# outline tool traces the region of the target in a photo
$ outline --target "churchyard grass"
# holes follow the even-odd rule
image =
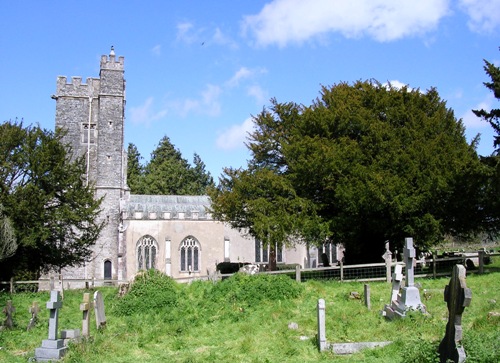
[[[444,335],[448,312],[443,297],[443,291],[450,278],[415,280],[429,315],[414,312],[408,313],[405,319],[390,321],[379,315],[385,304],[389,303],[391,285],[384,282],[370,282],[371,298],[371,311],[364,306],[362,282],[310,281],[299,285],[290,279],[291,285],[283,280],[276,282],[273,277],[261,278],[257,283],[248,276],[214,284],[210,282],[194,282],[190,284],[163,283],[160,276],[154,276],[146,287],[138,290],[136,297],[120,301],[115,288],[101,288],[106,308],[107,325],[103,330],[97,331],[93,314],[90,329],[91,338],[78,344],[72,344],[63,362],[170,362],[320,362],[324,361],[349,362],[436,362],[436,349]],[[483,275],[467,274],[467,285],[472,291],[472,302],[462,316],[463,340],[468,362],[500,362],[500,318],[490,312],[500,313],[500,259],[496,258],[493,264],[486,267],[490,272]],[[0,294],[0,308],[5,307],[6,301],[11,299],[16,310],[13,329],[0,331],[0,362],[26,362],[47,336],[48,324],[48,311],[45,306],[50,294],[42,292],[38,293]],[[326,300],[326,337],[330,343],[377,341],[393,341],[392,345],[347,356],[337,356],[327,352],[319,353],[316,342],[317,325],[316,308],[319,297]],[[82,313],[79,309],[84,290],[66,290],[64,294],[64,303],[60,312],[59,330],[81,328]],[[39,321],[31,331],[26,330],[30,318],[29,309],[33,301],[38,301],[40,308]],[[361,299],[349,298],[352,291],[360,292]],[[298,325],[297,330],[287,327],[292,321]]]

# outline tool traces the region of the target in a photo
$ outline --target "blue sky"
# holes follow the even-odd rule
[[[199,154],[213,176],[217,178],[225,167],[245,167],[250,155],[244,144],[246,133],[252,129],[251,116],[259,113],[273,96],[280,102],[292,101],[308,105],[317,97],[321,86],[369,79],[406,85],[424,90],[434,86],[466,126],[468,140],[480,132],[481,142],[477,152],[485,156],[493,151],[493,134],[490,126],[472,115],[471,109],[498,107],[498,103],[483,85],[488,79],[483,69],[483,58],[500,65],[500,0],[424,0],[412,1],[390,0],[261,0],[107,1],[14,1],[0,0],[0,121],[23,118],[26,124],[38,123],[46,129],[54,129],[55,102],[49,97],[56,92],[56,76],[98,77],[100,55],[109,53],[112,44],[117,56],[124,56],[127,90],[125,141],[134,143],[146,161],[165,134],[191,163],[195,152]]]

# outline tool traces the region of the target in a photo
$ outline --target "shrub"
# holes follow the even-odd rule
[[[179,289],[177,284],[173,279],[154,269],[151,269],[146,272],[141,273],[137,275],[127,294],[117,302],[116,311],[118,315],[131,315],[143,312],[163,312],[177,305],[179,294]]]
[[[303,286],[287,276],[264,274],[250,275],[242,273],[238,273],[229,278],[215,285],[210,294],[212,298],[217,301],[229,301],[252,305],[264,300],[279,300],[297,298],[303,290]]]

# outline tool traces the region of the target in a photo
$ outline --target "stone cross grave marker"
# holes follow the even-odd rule
[[[447,307],[449,311],[449,318],[447,323],[445,336],[439,346],[440,362],[447,362],[449,359],[456,363],[460,363],[465,361],[466,355],[463,347],[460,342],[462,338],[462,333],[461,318],[465,307],[469,306],[472,298],[472,293],[470,289],[466,287],[466,268],[462,265],[455,265],[452,272],[452,276],[449,283],[445,288],[444,299],[447,303]]]
[[[406,280],[405,287],[403,287],[401,294],[401,303],[405,305],[406,309],[410,309],[419,310],[424,313],[426,312],[426,307],[422,304],[418,288],[414,286],[414,266],[416,254],[413,245],[413,238],[405,238],[405,243],[404,256],[406,275]]]
[[[90,318],[90,310],[92,306],[92,304],[90,301],[90,294],[88,293],[84,293],[83,297],[83,301],[80,305],[80,309],[82,312],[82,336],[87,337],[89,337],[89,332],[90,332],[89,328]]]
[[[60,292],[53,289],[50,293],[50,301],[46,302],[46,307],[50,310],[49,315],[49,320],[48,339],[42,341],[42,346],[35,349],[35,357],[37,362],[46,362],[61,359],[67,351],[67,347],[65,347],[63,339],[58,339],[58,320],[59,310],[62,306],[62,302]]]
[[[12,301],[10,300],[9,299],[6,303],[6,307],[4,307],[3,312],[5,314],[6,318],[3,325],[4,325],[4,327],[9,329],[13,327],[14,323],[13,322],[13,314],[14,314],[16,310],[14,306],[12,305]]]
[[[96,324],[98,329],[104,328],[106,324],[106,320],[104,303],[101,292],[99,291],[95,291],[94,296],[94,307],[96,319]]]
[[[27,327],[27,331],[31,330],[35,325],[38,320],[38,314],[40,310],[40,309],[37,302],[33,302],[31,307],[29,309],[29,313],[31,314],[31,318],[29,322]]]
[[[391,270],[392,258],[392,254],[390,250],[389,242],[388,240],[385,244],[385,248],[386,250],[384,254],[382,256],[386,265],[386,276],[387,282],[391,282]]]

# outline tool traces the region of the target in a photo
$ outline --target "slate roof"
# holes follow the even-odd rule
[[[207,196],[161,195],[130,195],[129,199],[123,201],[122,208],[122,212],[124,212],[131,217],[137,212],[141,212],[145,215],[152,213],[162,214],[166,212],[172,213],[172,219],[180,212],[185,213],[186,218],[189,218],[192,212],[198,212],[198,218],[207,218],[207,209],[210,205],[210,198]]]

